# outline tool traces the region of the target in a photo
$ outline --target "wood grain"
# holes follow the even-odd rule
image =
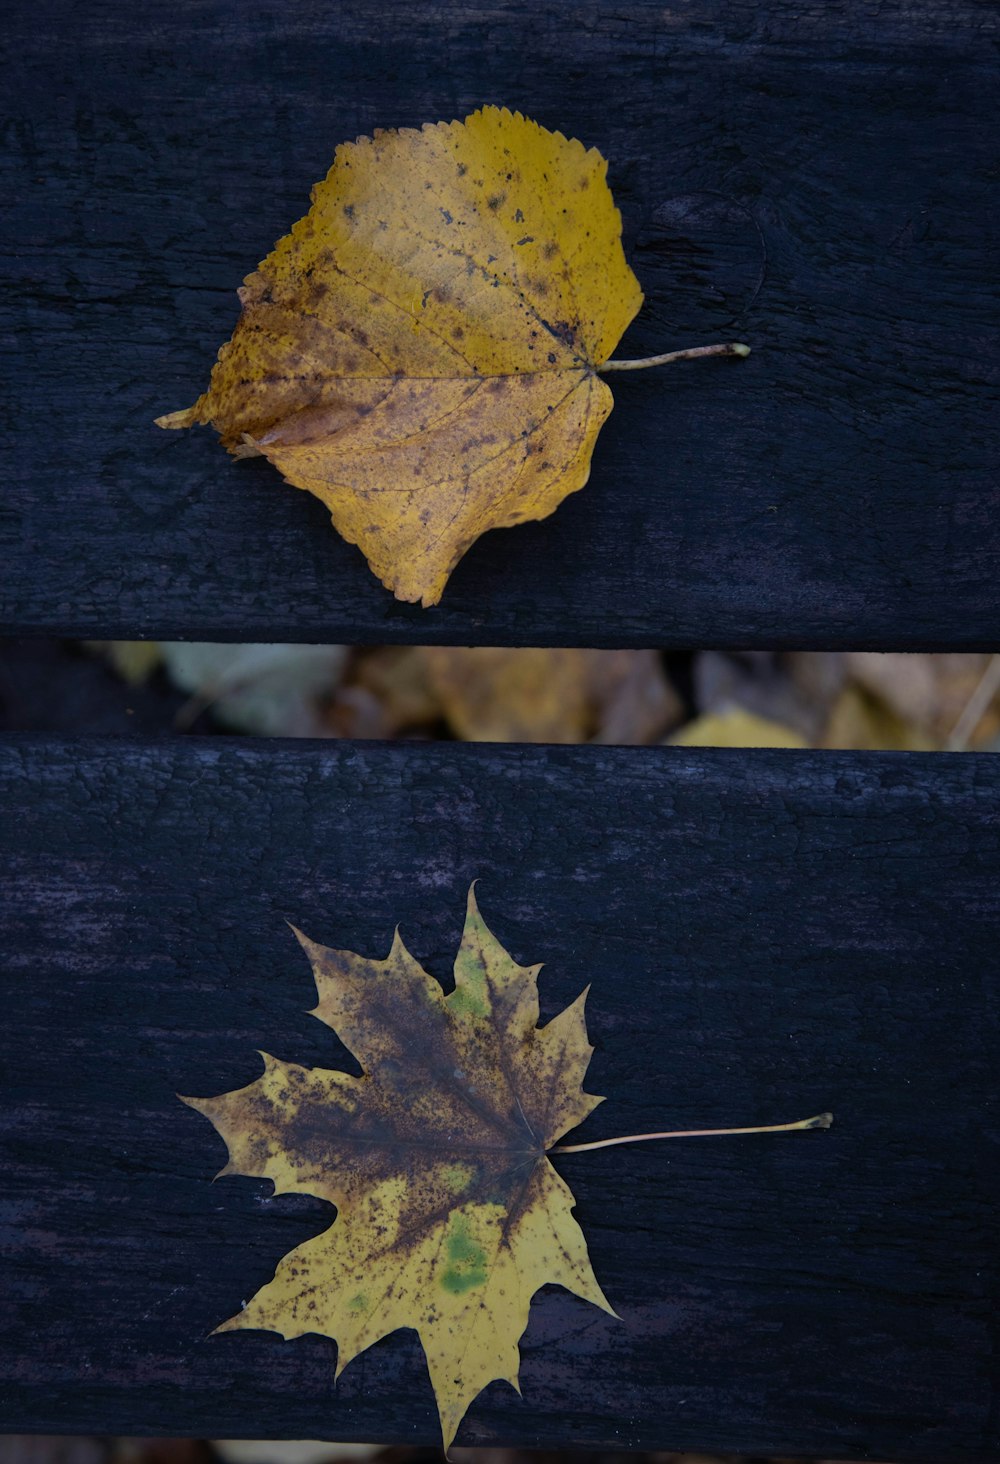
[[[992,649],[1000,642],[997,382],[996,11],[973,0],[858,5],[846,0],[701,0],[519,4],[251,0],[234,7],[179,0],[167,11],[100,0],[18,0],[6,28],[2,284],[6,390],[0,629],[78,635],[371,642]],[[618,406],[600,438],[590,484],[544,523],[490,534],[467,555],[436,611],[397,604],[331,529],[322,505],[284,485],[266,463],[229,461],[208,432],[165,436],[151,419],[194,400],[237,316],[236,286],[303,211],[338,142],[381,127],[460,117],[487,100],[506,104],[602,149],[648,304],[617,355],[640,355],[739,335],[754,346],[749,361],[694,363],[612,379]]]
[[[551,1287],[538,1296],[523,1346],[523,1402],[495,1383],[468,1414],[462,1442],[613,1448],[648,1447],[923,1461],[997,1458],[997,1122],[995,1102],[1000,932],[1000,765],[992,757],[579,749],[84,741],[10,738],[0,745],[5,871],[0,897],[3,974],[0,1271],[0,1411],[5,1429],[435,1441],[435,1410],[416,1338],[399,1332],[353,1362],[333,1389],[334,1345],[324,1338],[207,1334],[269,1278],[283,1253],[330,1222],[329,1207],[243,1178],[210,1181],[225,1159],[221,1140],[175,1094],[213,1095],[253,1080],[262,1047],[289,1061],[335,1066],[338,1046],[312,1017],[311,973],[285,920],[323,942],[384,955],[397,920],[413,953],[447,981],[473,876],[485,917],[520,962],[542,961],[543,1014],[552,1015],[590,981],[591,1089],[609,1098],[576,1134],[579,1140],[660,1128],[784,1121],[832,1108],[830,1132],[641,1145],[562,1157],[597,1273],[620,1322]]]

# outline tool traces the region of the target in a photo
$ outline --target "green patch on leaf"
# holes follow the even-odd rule
[[[452,1218],[446,1238],[446,1250],[450,1264],[441,1277],[441,1283],[444,1289],[454,1294],[460,1294],[485,1283],[487,1279],[486,1263],[487,1259],[486,1253],[472,1235],[468,1217],[457,1213]]]

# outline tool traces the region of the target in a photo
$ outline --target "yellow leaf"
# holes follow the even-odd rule
[[[484,924],[472,890],[455,967],[455,988],[448,996],[411,956],[397,933],[389,956],[382,961],[323,947],[299,936],[313,966],[319,1000],[313,1013],[336,1032],[364,1069],[361,1077],[264,1058],[264,1075],[245,1088],[210,1099],[183,1100],[210,1119],[229,1147],[225,1173],[269,1178],[277,1193],[304,1192],[329,1200],[339,1208],[335,1224],[286,1255],[271,1281],[217,1331],[260,1328],[291,1337],[318,1332],[337,1340],[337,1375],[360,1352],[399,1327],[415,1328],[426,1355],[447,1449],[472,1399],[495,1378],[518,1385],[519,1345],[535,1290],[555,1282],[611,1313],[591,1267],[583,1234],[572,1215],[573,1196],[545,1153],[601,1101],[581,1089],[591,1052],[584,1021],[584,995],[540,1029],[536,967],[519,967]]]
[[[680,707],[666,681],[656,652],[650,651],[554,648],[425,647],[420,652],[451,727],[458,737],[468,740],[580,743],[592,738],[604,742],[642,742],[656,739],[677,716]]]
[[[466,740],[574,743],[585,741],[591,716],[588,680],[588,651],[571,648],[425,647],[421,653],[450,725],[458,737]]]
[[[460,556],[487,529],[544,517],[587,481],[595,439],[613,404],[612,392],[597,374],[642,303],[642,291],[621,250],[619,214],[605,180],[607,163],[598,152],[504,109],[485,107],[462,121],[384,132],[339,147],[327,178],[314,189],[312,207],[241,288],[242,316],[230,341],[221,349],[208,390],[192,408],[157,419],[166,428],[211,422],[235,456],[263,453],[291,483],[319,496],[343,537],[361,548],[374,572],[400,599],[435,604]]]
[[[820,744],[823,748],[834,749],[924,751],[934,750],[936,744],[920,729],[907,723],[887,704],[861,687],[847,685],[833,704]]]
[[[668,740],[674,745],[715,747],[804,748],[809,745],[806,739],[793,729],[772,720],[762,717],[737,706],[731,706],[719,712],[705,714],[693,720]]]
[[[158,667],[162,659],[160,644],[155,641],[121,640],[117,641],[93,641],[85,643],[89,649],[103,653],[129,686],[142,685]]]

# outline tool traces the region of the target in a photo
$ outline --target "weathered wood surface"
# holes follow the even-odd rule
[[[592,1090],[609,1095],[580,1138],[677,1126],[782,1121],[833,1108],[830,1132],[636,1146],[561,1158],[615,1321],[553,1287],[537,1299],[523,1347],[523,1402],[495,1383],[473,1408],[459,1438],[472,1443],[683,1448],[923,1461],[996,1460],[997,1128],[995,1093],[1000,935],[1000,763],[987,757],[806,754],[335,745],[65,743],[14,737],[0,747],[5,850],[0,929],[4,974],[0,1410],[6,1428],[434,1441],[436,1417],[415,1337],[399,1332],[353,1362],[334,1391],[330,1340],[207,1334],[270,1276],[280,1255],[330,1221],[323,1202],[269,1195],[269,1184],[236,1178],[210,1183],[224,1158],[220,1139],[174,1093],[211,1094],[249,1082],[259,1071],[258,1047],[306,1064],[336,1063],[335,1043],[311,1016],[311,976],[286,919],[322,941],[382,955],[397,920],[413,953],[447,980],[473,876],[485,916],[519,960],[543,961],[542,1008],[550,1015],[591,981]]]
[[[179,0],[168,11],[101,0],[21,0],[6,21],[3,294],[6,388],[0,627],[55,633],[307,640],[992,649],[1000,641],[997,382],[996,9],[977,0],[864,5],[848,0],[701,0],[472,5],[456,0],[415,7],[409,0],[250,0],[233,7]],[[321,504],[285,486],[265,463],[229,461],[208,432],[164,436],[152,417],[192,401],[236,318],[236,285],[302,212],[337,143],[375,128],[462,116],[486,100],[504,103],[602,148],[624,216],[626,247],[649,297],[619,355],[742,336],[755,348],[747,363],[707,362],[614,379],[617,407],[598,444],[591,483],[545,523],[489,535],[467,555],[436,611],[397,604],[332,530]]]

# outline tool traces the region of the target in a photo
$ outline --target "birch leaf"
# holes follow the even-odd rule
[[[488,529],[545,517],[587,481],[595,438],[614,405],[610,389],[597,374],[641,305],[642,291],[621,250],[621,219],[606,182],[607,163],[598,152],[504,109],[485,107],[462,121],[384,132],[338,147],[332,169],[313,192],[312,206],[239,291],[243,311],[232,338],[222,348],[207,391],[190,409],[157,419],[164,428],[212,423],[235,456],[263,453],[290,483],[320,497],[342,537],[360,547],[375,574],[401,599],[435,605],[460,556]]]
[[[496,1378],[518,1386],[519,1346],[534,1291],[555,1282],[611,1313],[591,1267],[583,1234],[572,1214],[574,1198],[545,1153],[601,1101],[581,1089],[591,1052],[585,1028],[583,995],[545,1026],[538,1027],[537,966],[520,967],[485,926],[472,890],[450,995],[416,963],[397,934],[385,961],[323,947],[299,936],[312,964],[319,998],[314,1014],[336,1032],[363,1068],[362,1076],[298,1066],[264,1055],[264,1074],[246,1088],[209,1099],[183,1099],[210,1119],[229,1147],[225,1173],[269,1178],[277,1193],[306,1192],[336,1204],[337,1219],[325,1232],[297,1247],[279,1263],[275,1277],[217,1331],[266,1328],[288,1338],[319,1332],[338,1342],[337,1374],[364,1349],[400,1327],[415,1328],[425,1352],[447,1449],[472,1399]]]

